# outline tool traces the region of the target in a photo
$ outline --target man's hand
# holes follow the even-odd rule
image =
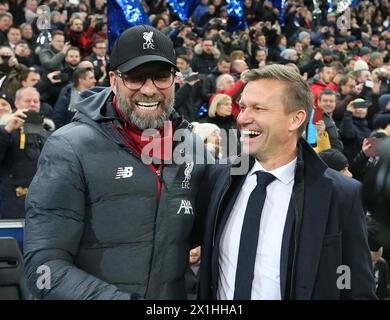
[[[357,85],[356,85],[354,89],[353,90],[354,93],[358,95],[360,94],[364,86],[364,85],[365,84],[361,83]]]
[[[379,95],[380,93],[381,84],[381,80],[374,80],[373,83],[372,93],[376,95]]]
[[[343,76],[343,74],[339,73],[337,73],[333,79],[333,81],[337,86],[341,80]]]
[[[323,57],[321,53],[319,52],[318,52],[314,55],[313,59],[317,61],[323,61]]]
[[[241,80],[245,82],[244,78],[245,80],[245,74],[251,70],[248,69],[246,70],[245,70],[241,73],[240,77],[240,81]]]
[[[347,111],[352,112],[353,114],[354,110],[354,101],[352,101],[347,105],[346,110]]]
[[[362,148],[363,153],[368,157],[376,157],[378,155],[376,150],[375,149],[366,137],[363,141]]]
[[[8,63],[10,67],[13,67],[18,65],[19,63],[16,57],[12,57],[9,59],[9,63]]]
[[[53,78],[56,76],[60,75],[61,71],[54,71],[52,72],[47,74],[47,77],[52,84],[60,83],[62,81],[58,79],[57,80]]]
[[[14,130],[16,130],[20,128],[24,125],[25,120],[24,120],[27,116],[26,117],[25,112],[28,112],[28,109],[20,109],[13,113],[9,119],[8,120],[4,128],[7,132],[11,134]]]
[[[317,133],[320,137],[321,136],[325,133],[326,129],[326,126],[323,120],[319,120],[315,125],[314,123],[314,127],[317,129]]]
[[[180,21],[176,20],[174,21],[170,24],[170,26],[172,29],[176,29],[176,28],[180,27],[181,24]]]
[[[62,53],[66,54],[66,53],[71,46],[72,45],[68,42],[67,41],[64,45],[64,46],[61,51],[62,51]]]

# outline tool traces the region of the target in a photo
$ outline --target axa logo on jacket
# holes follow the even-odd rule
[[[190,200],[181,200],[181,202],[178,212],[177,210],[177,214],[191,215],[195,214],[193,212],[193,208],[191,203]]]

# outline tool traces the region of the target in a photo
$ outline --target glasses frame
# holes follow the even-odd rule
[[[117,69],[116,73],[120,79],[121,78],[123,84],[128,90],[135,91],[139,90],[144,86],[147,79],[151,79],[155,87],[160,90],[165,90],[171,87],[175,82],[177,75],[176,71],[175,71],[172,67],[170,71],[171,77],[171,83],[167,86],[160,86],[155,83],[154,74],[152,77],[144,75],[144,80],[142,84],[138,87],[133,87],[135,88],[129,87],[124,78],[124,76],[125,74],[118,70]]]

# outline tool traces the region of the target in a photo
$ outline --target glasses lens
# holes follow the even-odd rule
[[[168,88],[173,84],[174,78],[173,74],[171,70],[167,71],[160,71],[154,74],[152,80],[153,78],[153,82],[157,88],[162,89],[166,89]]]
[[[138,90],[145,84],[146,80],[151,78],[155,86],[159,89],[166,89],[173,85],[174,80],[174,76],[172,70],[165,70],[163,71],[159,71],[151,75],[143,73],[132,73],[121,75],[124,84],[128,89],[133,90]]]
[[[121,76],[124,84],[128,89],[133,90],[139,90],[143,85],[145,81],[145,76],[141,74],[126,74]]]

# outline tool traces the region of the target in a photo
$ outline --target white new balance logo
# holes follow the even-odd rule
[[[132,176],[133,174],[133,167],[119,167],[117,171],[115,179],[128,178]]]

